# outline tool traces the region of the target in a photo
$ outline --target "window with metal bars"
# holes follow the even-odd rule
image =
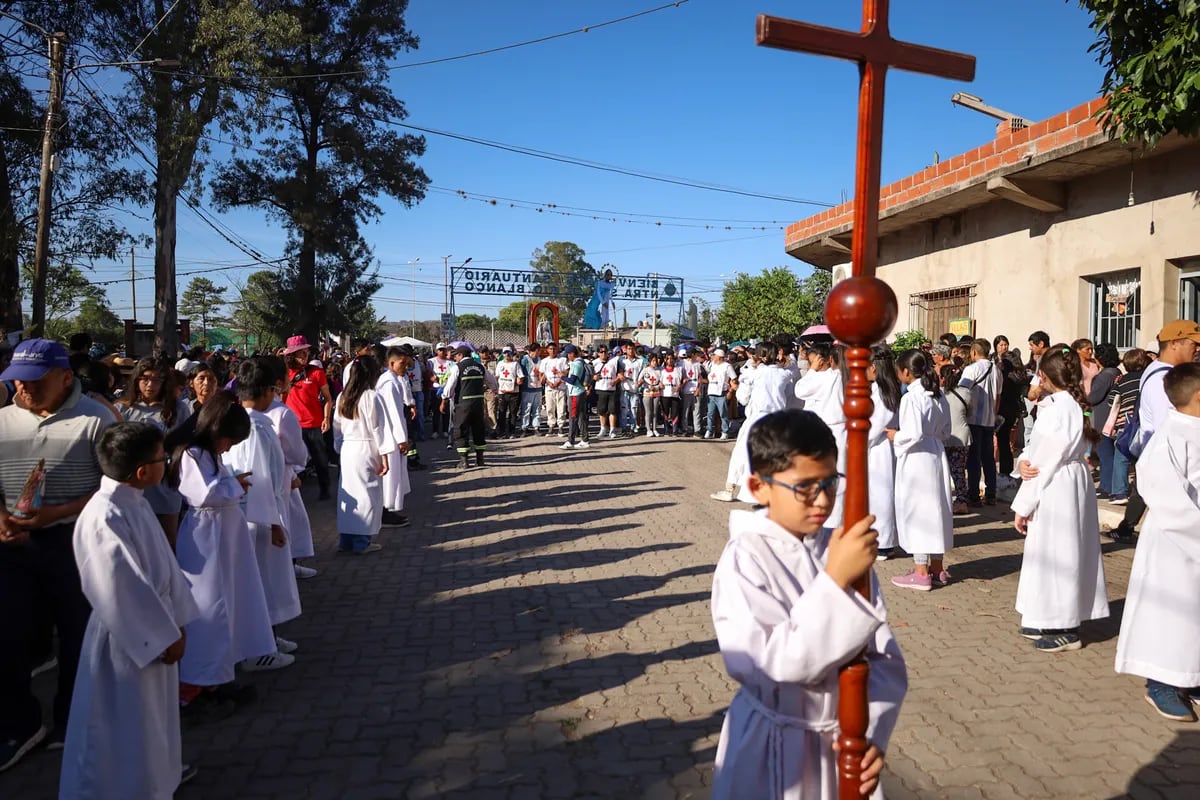
[[[975,294],[975,285],[968,285],[918,294],[910,295],[910,314],[909,329],[922,331],[928,339],[935,340],[941,335],[950,331],[950,324],[953,319],[974,319],[973,309]]]
[[[1141,324],[1141,302],[1140,269],[1129,269],[1091,277],[1087,279],[1090,286],[1090,308],[1089,335],[1095,343],[1109,342],[1121,350],[1141,346],[1139,340]]]

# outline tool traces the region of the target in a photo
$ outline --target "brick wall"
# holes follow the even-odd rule
[[[1081,141],[1099,132],[1100,128],[1094,116],[1104,105],[1104,98],[1098,98],[1023,129],[1002,133],[993,141],[881,188],[880,203],[881,214],[895,207],[907,204],[929,194],[949,187],[979,183],[983,177],[1026,160],[1031,149],[1041,154]],[[853,202],[847,202],[790,225],[785,233],[787,247],[852,224],[853,219]]]

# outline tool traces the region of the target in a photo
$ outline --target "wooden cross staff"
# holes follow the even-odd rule
[[[852,277],[836,285],[828,297],[825,312],[826,323],[837,339],[847,344],[849,379],[845,389],[844,412],[848,422],[844,524],[850,526],[869,514],[867,440],[873,406],[867,374],[871,346],[891,332],[897,317],[897,299],[889,286],[874,276],[876,267],[885,80],[888,67],[965,81],[974,80],[975,57],[899,41],[891,36],[888,23],[888,0],[864,0],[862,32],[856,33],[764,15],[757,17],[757,44],[857,61],[860,72],[856,173],[852,245]],[[839,672],[839,799],[859,799],[861,760],[868,747],[868,666],[862,653]],[[854,587],[864,598],[871,599],[869,574]]]

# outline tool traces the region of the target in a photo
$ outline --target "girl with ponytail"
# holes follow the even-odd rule
[[[930,358],[920,350],[907,350],[897,358],[895,368],[897,379],[908,387],[899,404],[899,429],[891,434],[896,457],[895,494],[895,515],[900,546],[914,557],[914,570],[906,575],[893,578],[892,583],[898,587],[926,591],[949,582],[950,576],[943,566],[944,554],[953,547],[950,473],[943,441],[951,434],[951,418],[949,406],[940,388],[938,376]]]
[[[1079,625],[1085,620],[1106,618],[1109,614],[1100,549],[1097,502],[1089,468],[1084,460],[1089,444],[1100,438],[1089,419],[1090,408],[1082,391],[1082,364],[1074,348],[1056,344],[1042,357],[1038,373],[1044,398],[1038,408],[1038,435],[1024,454],[1019,466],[1023,482],[1013,502],[1014,526],[1026,539],[1015,607],[1022,616],[1020,634],[1033,640],[1036,650],[1049,653],[1080,649]]]

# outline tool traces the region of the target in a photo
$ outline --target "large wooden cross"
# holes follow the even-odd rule
[[[891,36],[888,22],[889,0],[864,0],[862,30],[856,33],[764,15],[757,17],[757,44],[857,61],[860,71],[856,173],[852,241],[852,277],[835,286],[826,304],[826,321],[832,333],[845,344],[850,377],[845,388],[844,410],[847,421],[846,485],[843,524],[850,526],[869,514],[867,440],[873,406],[866,373],[870,357],[870,346],[882,340],[893,328],[897,315],[897,298],[888,285],[876,277],[878,228],[885,80],[889,67],[965,81],[974,80],[975,57],[899,41]],[[868,747],[868,666],[862,654],[841,670],[839,677],[839,799],[860,799],[861,760]],[[855,586],[858,592],[870,600],[871,592],[869,574]]]

